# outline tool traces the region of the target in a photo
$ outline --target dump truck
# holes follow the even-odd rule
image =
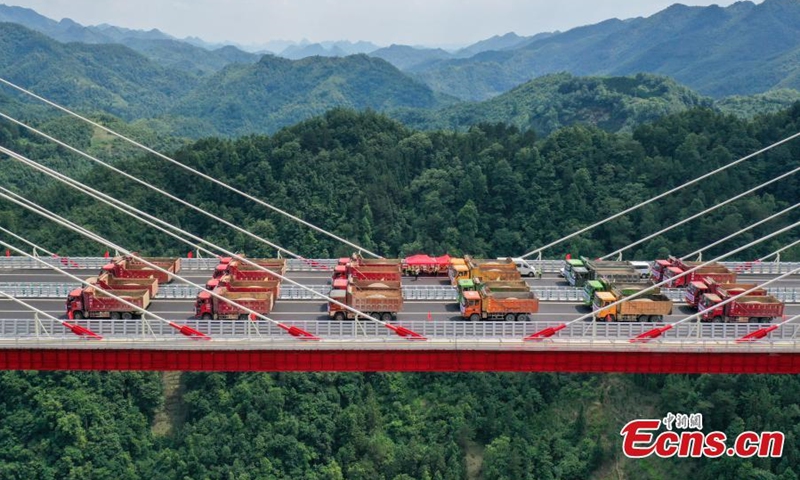
[[[140,317],[141,312],[104,292],[99,290],[94,286],[89,286],[75,289],[68,294],[66,305],[67,313],[75,319],[92,318],[128,319]],[[139,290],[115,290],[109,292],[143,309],[147,309],[150,304],[151,298],[149,290],[143,289]]]
[[[711,293],[716,294],[723,299],[740,294],[758,286],[754,283],[719,283],[712,280],[714,279],[707,279],[707,281],[695,281],[691,282],[684,292],[684,298],[689,307],[697,309],[703,295],[707,293]],[[767,294],[766,289],[759,288],[747,294],[753,296],[762,296]]]
[[[449,277],[453,286],[457,286],[458,280],[474,278],[479,278],[483,281],[506,281],[521,280],[521,276],[514,262],[510,259],[499,260],[493,259],[474,259],[468,256],[461,259],[452,259],[448,272]]]
[[[682,288],[687,286],[693,281],[703,281],[710,279],[722,283],[732,283],[736,282],[737,274],[721,264],[712,264],[700,268],[690,273],[679,278],[674,278],[692,268],[692,266],[675,266],[668,268],[662,281],[669,279],[668,288]]]
[[[477,290],[483,290],[487,292],[508,292],[512,291],[519,292],[523,292],[530,291],[530,287],[524,280],[510,281],[484,281],[480,278],[472,279]]]
[[[151,299],[155,297],[158,291],[159,283],[157,279],[153,276],[145,278],[119,278],[113,277],[107,274],[103,274],[97,277],[89,277],[86,281],[102,290],[148,290],[150,294]]]
[[[397,281],[397,286],[387,285],[385,289],[379,286],[380,282],[373,282],[370,288],[349,284],[345,290],[331,290],[328,296],[350,307],[387,322],[396,319],[396,314],[402,310],[403,300],[402,291]],[[355,319],[354,313],[332,302],[328,302],[328,317],[336,320]]]
[[[772,295],[749,295],[740,297],[724,305],[718,305],[724,300],[718,294],[707,293],[702,296],[701,305],[702,314],[700,318],[702,322],[725,323],[768,323],[775,319],[783,316],[785,304]]]
[[[595,292],[604,292],[611,291],[616,288],[626,296],[642,290],[648,287],[648,285],[643,283],[627,284],[616,284],[610,281],[603,279],[599,280],[590,280],[585,283],[582,292],[584,306],[592,306]],[[651,290],[655,293],[660,293],[660,288],[655,288],[657,289]]]
[[[609,307],[609,305],[628,296],[621,291],[615,290],[595,293],[593,304],[594,319],[610,322],[618,321],[627,322],[658,322],[663,321],[664,317],[672,314],[673,303],[667,296],[660,293],[647,293],[614,306]]]
[[[638,283],[642,281],[641,274],[633,266],[630,262],[622,261],[592,260],[582,257],[580,261],[580,265],[569,268],[565,268],[564,275],[570,285],[577,287],[582,287],[588,280],[599,280],[603,278],[616,283]],[[571,260],[567,262],[575,262]]]
[[[195,317],[201,319],[247,320],[250,313],[202,290],[197,296],[195,307]],[[213,292],[222,297],[233,301],[262,315],[266,315],[270,313],[274,304],[274,297],[270,291],[243,292],[232,292],[218,287]]]
[[[463,292],[470,291],[478,291],[483,289],[488,292],[505,292],[509,291],[522,292],[526,292],[530,291],[530,287],[524,280],[512,281],[498,281],[484,282],[479,278],[473,279],[465,279],[459,280],[456,288],[457,292],[457,299],[460,303]]]
[[[681,288],[686,287],[693,281],[703,281],[706,279],[712,279],[720,283],[732,283],[736,282],[737,274],[721,264],[716,262],[700,267],[704,262],[692,261],[685,261],[676,257],[669,257],[669,260],[658,260],[653,264],[652,278],[655,284],[669,279],[673,279],[666,285],[672,288]],[[698,269],[682,277],[676,278],[681,274],[695,267],[699,267]]]
[[[117,278],[143,278],[154,277],[162,284],[171,282],[174,274],[180,272],[180,258],[146,257],[124,256],[126,257],[116,257],[113,262],[107,264],[102,267],[101,275],[105,273]],[[143,262],[143,259],[169,272],[167,273],[154,269]]]
[[[206,284],[207,290],[213,290],[216,288],[221,288],[231,292],[262,292],[267,291],[273,294],[274,299],[278,298],[280,291],[280,280],[274,280],[270,279],[264,280],[238,280],[229,275],[226,275],[218,279],[211,279]]]
[[[215,267],[213,278],[218,279],[226,275],[230,275],[237,280],[263,280],[267,279],[278,280],[280,279],[277,275],[267,272],[257,267],[239,260],[229,260],[223,263],[222,258],[220,264]],[[255,263],[261,267],[265,268],[282,276],[285,275],[286,269],[285,259],[276,259],[248,258],[247,260]]]
[[[351,265],[347,267],[348,277],[359,280],[400,282],[402,278],[402,274],[398,263],[398,266],[368,265]]]
[[[400,281],[402,277],[401,261],[398,259],[364,259],[356,255],[353,259],[344,258],[340,258],[337,265],[334,268],[332,279],[337,279],[353,277],[357,279],[392,281]]]
[[[488,320],[523,321],[531,320],[531,315],[538,312],[539,306],[539,301],[530,289],[526,291],[488,292],[483,289],[479,291],[466,291],[462,294],[459,306],[462,318],[472,321]]]
[[[650,276],[653,283],[660,283],[664,278],[664,274],[667,269],[672,266],[672,262],[669,260],[665,260],[657,260],[651,265]]]

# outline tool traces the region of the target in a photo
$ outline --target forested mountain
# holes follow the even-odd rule
[[[0,70],[6,78],[66,106],[83,110],[108,112],[127,120],[148,119],[145,123],[186,136],[271,132],[337,106],[381,110],[400,107],[427,108],[438,106],[444,97],[435,95],[428,87],[413,80],[385,61],[361,55],[342,58],[307,58],[296,62],[268,55],[255,64],[231,63],[249,59],[249,55],[228,47],[211,52],[205,51],[205,67],[198,59],[185,64],[184,59],[192,56],[200,48],[168,40],[131,41],[143,49],[160,48],[159,57],[173,68],[163,67],[124,46],[115,44],[62,44],[16,24],[0,23]],[[217,74],[210,73],[224,65],[229,65]],[[175,57],[168,54],[179,50]],[[162,120],[151,120],[166,115]]]
[[[378,49],[379,47],[369,42],[362,41],[353,43],[348,41],[339,41],[335,42],[309,43],[303,43],[291,45],[280,51],[279,55],[282,57],[296,60],[311,56],[340,57],[357,54],[368,53]]]
[[[380,59],[359,55],[337,58],[314,57],[293,61],[267,55],[254,65],[232,65],[205,80],[170,111],[171,115],[201,119],[212,125],[218,133],[227,135],[274,131],[279,128],[322,113],[331,108],[341,106],[359,109],[383,110],[400,107],[430,108],[439,105],[439,99],[429,88],[412,80],[390,64]]]
[[[798,444],[797,376],[707,375],[702,376],[505,374],[187,374],[164,382],[154,373],[60,373],[2,372],[0,380],[0,478],[69,478],[170,479],[174,478],[471,479],[696,478],[702,480],[745,478],[780,480],[795,478]],[[506,126],[484,124],[462,133],[413,131],[381,115],[338,109],[268,136],[249,136],[234,140],[206,139],[178,149],[176,158],[384,254],[464,252],[490,256],[521,253],[800,130],[800,105],[783,112],[746,121],[701,108],[671,115],[622,135],[582,126],[561,129],[544,138]],[[744,430],[786,432],[784,458],[658,459],[626,460],[621,453],[619,430],[633,418],[659,418],[667,412],[702,412],[705,431],[722,430],[731,438]],[[690,188],[549,253],[602,254],[798,165],[800,145],[796,140],[707,181],[702,189]],[[307,256],[336,257],[347,250],[152,158],[126,155],[116,165]],[[72,156],[5,123],[0,123],[0,143],[74,174],[77,178],[223,245],[255,255],[273,254],[197,215]],[[86,196],[52,184],[9,160],[0,164],[0,171],[21,193],[103,235],[146,254],[185,254],[183,246],[93,202]],[[684,253],[796,202],[800,179],[790,178],[636,249],[632,256],[643,258]],[[99,247],[5,204],[0,204],[3,225],[63,254],[98,254]],[[43,127],[84,148],[102,148],[102,139],[91,128],[68,119],[54,119]],[[789,234],[741,256],[749,259],[788,243]],[[736,243],[743,244],[765,233],[745,232]],[[797,219],[792,215],[769,226],[770,231]],[[782,257],[787,260],[800,258],[797,247]]]
[[[173,40],[174,38],[156,29],[147,31],[130,29],[108,25],[90,26],[84,26],[68,18],[57,21],[41,15],[31,9],[0,4],[0,22],[8,22],[20,24],[61,42],[100,43],[123,43],[128,39],[151,40]]]
[[[394,45],[376,50],[368,55],[383,59],[401,69],[406,69],[414,67],[418,65],[436,60],[452,58],[452,54],[440,48],[417,48],[405,45]]]
[[[531,79],[549,73],[566,71],[576,75],[625,75],[647,72],[670,76],[700,93],[716,97],[758,93],[775,88],[800,88],[800,2],[793,0],[765,0],[761,3],[738,2],[726,8],[714,5],[706,7],[689,7],[677,4],[647,18],[636,18],[623,21],[614,19],[538,39],[516,49],[484,52],[467,59],[446,60],[418,65],[409,70],[434,89],[463,99],[480,100],[501,94]]]
[[[480,123],[505,123],[523,130],[532,129],[541,134],[547,134],[561,127],[578,124],[594,125],[608,131],[631,130],[638,125],[652,121],[663,116],[700,106],[711,107],[712,101],[699,95],[668,78],[642,74],[631,77],[576,77],[566,73],[542,76],[495,98],[477,103],[460,103],[434,110],[404,110],[392,112],[392,116],[413,127],[427,129],[465,129]]]
[[[492,37],[475,43],[459,50],[454,55],[458,57],[469,57],[485,51],[490,51],[512,49],[519,46],[530,39],[527,37],[519,36],[512,31],[503,35],[497,35]]]
[[[187,94],[197,83],[196,76],[172,69],[165,68],[124,46],[115,44],[63,44],[16,24],[0,22],[0,69],[3,77],[38,93],[54,101],[85,110],[98,110],[111,113],[125,119],[130,119],[163,114],[176,98]]]
[[[192,73],[203,73],[214,72],[231,63],[254,63],[260,56],[246,52],[232,46],[220,47],[213,49],[202,48],[174,38],[155,29],[148,31],[128,29],[109,25],[91,26],[83,26],[69,19],[63,19],[58,22],[38,14],[33,10],[25,8],[8,6],[0,4],[0,22],[9,22],[18,24],[41,33],[60,42],[66,43],[75,42],[87,44],[118,44],[126,46],[142,54],[148,58],[164,66]]]
[[[745,118],[752,117],[756,115],[768,113],[774,113],[788,108],[793,104],[800,101],[800,91],[792,89],[778,89],[759,94],[748,96],[734,96],[722,98],[714,103],[723,112],[730,113]]]

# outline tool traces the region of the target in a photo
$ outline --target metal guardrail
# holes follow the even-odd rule
[[[518,340],[548,327],[557,326],[560,322],[456,322],[406,321],[396,323],[428,338],[505,340]],[[551,339],[555,341],[578,340],[582,342],[610,340],[625,341],[665,323],[624,323],[578,322],[569,325]],[[385,327],[373,322],[333,321],[286,321],[282,323],[300,328],[320,338],[333,340],[375,338],[397,338],[395,334]],[[162,322],[137,320],[90,320],[74,321],[107,338],[183,338],[179,332]],[[184,323],[188,326],[214,338],[268,339],[272,337],[287,339],[285,331],[267,322],[204,320],[191,320]],[[663,341],[685,340],[690,343],[711,340],[732,341],[765,326],[764,324],[708,324],[687,323],[676,326],[662,335]],[[0,319],[0,339],[42,338],[49,337],[77,338],[57,322],[46,319]],[[765,341],[788,341],[800,347],[800,324],[788,324],[770,333]]]
[[[744,275],[753,274],[775,275],[785,273],[800,267],[800,262],[755,262],[740,261],[736,262],[719,262],[732,270]],[[95,270],[99,269],[110,260],[103,257],[40,257],[48,264],[64,268]],[[337,264],[338,259],[287,259],[287,271],[330,271]],[[13,256],[9,257],[0,257],[0,269],[43,269],[47,267],[27,257]],[[219,263],[217,258],[181,258],[182,270],[193,271],[210,271]],[[564,259],[544,259],[540,261],[535,259],[528,262],[545,273],[558,273],[564,265]]]
[[[61,268],[91,270],[98,270],[104,265],[109,263],[110,259],[103,257],[39,257],[47,264]],[[331,271],[338,261],[337,259],[287,259],[287,271]],[[28,257],[16,256],[0,257],[0,269],[46,269],[47,267],[35,260]],[[192,271],[212,271],[219,262],[218,258],[181,258],[181,270]]]
[[[19,298],[65,298],[68,293],[80,285],[73,283],[49,282],[14,283],[0,283],[0,290]],[[456,301],[457,297],[456,291],[453,287],[437,285],[419,285],[417,286],[402,286],[403,298],[408,301],[440,301],[445,302]],[[541,301],[583,302],[583,288],[549,286],[530,288]],[[155,298],[164,299],[194,299],[198,291],[195,287],[178,284],[159,285],[159,291]],[[281,285],[279,300],[311,300],[319,298],[306,290],[294,285]],[[768,293],[787,303],[800,303],[800,288],[779,287],[767,289]],[[684,303],[683,289],[662,289],[663,293],[676,303]],[[328,285],[309,285],[308,287],[326,296],[332,288]]]

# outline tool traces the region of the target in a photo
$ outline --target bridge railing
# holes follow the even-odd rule
[[[734,261],[730,262],[719,262],[733,270],[743,275],[751,274],[774,275],[785,273],[800,267],[800,262],[759,262]],[[63,268],[94,270],[98,270],[105,264],[109,262],[109,258],[99,257],[40,257],[46,263]],[[287,271],[302,272],[320,271],[324,272],[331,271],[337,263],[337,259],[287,259]],[[42,269],[47,268],[38,262],[27,257],[15,256],[0,257],[0,269]],[[181,265],[183,270],[194,271],[210,271],[219,263],[217,258],[182,258]],[[558,273],[564,265],[564,260],[560,259],[529,260],[529,262],[545,273]]]
[[[0,290],[19,298],[65,298],[70,291],[80,286],[76,283],[48,282],[28,282],[22,283],[6,282],[0,284]],[[402,287],[404,299],[408,301],[456,301],[457,295],[453,287],[441,285],[407,285]],[[530,288],[541,301],[583,302],[582,288],[557,286],[535,287]],[[198,291],[195,287],[179,284],[160,285],[156,298],[165,299],[194,299]],[[279,300],[313,300],[319,298],[306,290],[294,285],[285,284],[281,286]],[[785,303],[800,303],[800,288],[792,287],[767,288],[769,293]],[[674,302],[684,303],[683,289],[663,289],[662,291]],[[326,295],[331,291],[330,285],[309,285],[308,287],[319,293]]]
[[[559,322],[532,321],[528,322],[455,322],[406,321],[394,323],[410,329],[430,339],[517,340],[548,327],[557,326]],[[613,342],[630,343],[629,339],[665,324],[657,323],[620,323],[587,322],[571,324],[546,341],[558,343],[569,342]],[[708,344],[715,341],[725,344],[766,326],[762,324],[707,324],[687,323],[678,325],[651,342],[684,342],[688,345],[696,343]],[[398,339],[389,329],[372,322],[336,321],[298,321],[284,321],[284,324],[298,327],[323,339]],[[182,338],[181,334],[166,324],[157,321],[84,319],[75,322],[107,338]],[[286,332],[267,322],[203,320],[188,320],[185,324],[214,338],[271,339],[287,339]],[[55,321],[44,319],[38,322],[32,319],[0,319],[0,339],[49,338],[77,338]],[[799,343],[800,324],[788,324],[774,331],[763,341]]]

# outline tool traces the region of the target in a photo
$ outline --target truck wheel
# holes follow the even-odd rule
[[[760,321],[761,319],[757,317],[752,317],[750,318],[749,319],[749,323],[760,323]]]
[[[124,312],[123,314],[122,312],[121,318],[124,319],[129,320],[133,318],[133,317],[132,313],[128,312]]]
[[[345,315],[343,312],[339,311],[334,314],[334,320],[338,321],[342,321],[345,319]]]
[[[721,316],[715,316],[717,317],[713,317],[712,322],[713,323],[723,323],[722,318]]]
[[[393,320],[392,314],[388,312],[384,312],[381,316],[381,320],[385,322],[389,322]]]
[[[239,313],[238,320],[246,320],[248,319],[248,315],[246,314],[240,314]]]
[[[662,322],[663,320],[663,316],[659,315],[653,315],[649,317],[649,321],[652,322]]]
[[[516,318],[517,321],[524,322],[529,320],[529,316],[526,314],[518,314]]]
[[[82,319],[85,317],[82,311],[74,311],[73,314],[73,319],[78,320]]]
[[[212,315],[208,313],[204,313],[201,318],[204,320],[210,320],[212,319]]]
[[[110,315],[110,319],[119,319],[120,317],[120,313],[118,312],[111,312]]]
[[[646,315],[640,315],[637,317],[637,321],[640,323],[644,323],[650,321],[650,317]]]
[[[470,315],[469,320],[473,322],[477,322],[481,320],[481,316],[479,314],[475,313],[474,313]]]
[[[515,320],[515,315],[511,313],[509,313],[505,315],[504,319],[505,321],[510,322]]]

